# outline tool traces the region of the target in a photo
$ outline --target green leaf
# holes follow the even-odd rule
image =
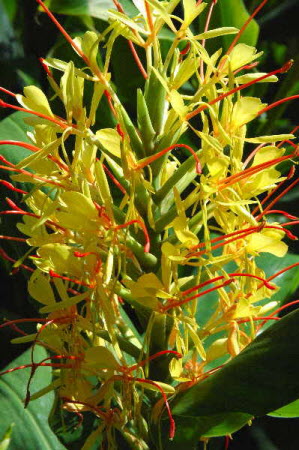
[[[13,140],[17,141],[30,142],[26,134],[26,132],[31,130],[31,127],[24,122],[24,119],[30,115],[26,113],[21,112],[17,112],[12,114],[0,122],[0,140]],[[0,145],[0,154],[14,164],[17,164],[31,153],[29,150],[24,148],[10,145]]]
[[[32,129],[24,122],[24,118],[28,117],[28,114],[21,112],[17,112],[12,114],[0,122],[0,140],[11,140],[29,142],[26,132]],[[33,153],[28,150],[21,147],[10,145],[0,145],[0,155],[5,156],[3,157],[14,164],[17,164],[26,157]],[[15,215],[13,216],[6,216],[1,219],[0,228],[0,234],[17,236],[16,223],[20,221],[20,215]],[[1,196],[0,207],[0,211],[9,209],[7,203],[3,200],[8,197],[18,204],[21,198],[21,194],[16,193],[1,185],[0,188]],[[11,256],[17,258],[21,257],[26,252],[21,249],[25,247],[21,244],[10,241],[5,242],[5,247]],[[25,183],[16,183],[10,179],[10,171],[9,173],[2,169],[1,172],[0,177],[21,189],[28,191],[30,186]],[[14,235],[12,232],[14,229]]]
[[[115,7],[112,0],[51,0],[46,2],[46,4],[52,12],[68,15],[79,16],[83,15],[87,15],[98,18],[106,21],[108,16],[107,11],[109,9],[115,9]]]
[[[281,418],[295,418],[299,417],[299,399],[298,399],[281,408],[278,409],[268,414],[270,416]]]
[[[252,416],[262,416],[299,398],[299,380],[298,376],[299,364],[298,354],[299,336],[298,322],[299,318],[299,310],[286,316],[259,336],[236,357],[215,374],[203,381],[178,395],[171,406],[173,414],[177,418],[190,419],[190,425],[194,417],[196,426],[194,431],[190,430],[190,442],[194,441],[203,435],[215,434],[215,427],[219,425],[221,434],[226,434],[231,432],[223,426],[223,421],[228,414],[243,414],[243,420],[247,420]],[[178,432],[173,442],[180,441],[180,436]],[[205,418],[204,427],[200,422],[201,418]],[[241,415],[237,420],[241,426],[242,420]]]
[[[68,15],[76,16],[80,16],[85,15],[97,18],[104,20],[107,20],[108,16],[107,10],[111,9],[115,9],[115,4],[114,6],[113,0],[47,0],[46,4],[52,12]],[[138,12],[136,8],[132,5],[131,1],[127,0],[121,0],[120,3],[124,6],[125,12],[131,15],[136,15]]]
[[[51,430],[48,424],[48,417],[51,410],[54,398],[53,392],[48,393],[40,398],[29,403],[28,407],[25,410],[23,401],[26,394],[26,387],[31,370],[26,368],[3,375],[0,380],[0,399],[2,411],[3,412],[0,425],[0,436],[2,437],[12,423],[16,424],[13,429],[10,447],[11,449],[24,448],[31,448],[37,450],[58,450],[65,448],[58,440]],[[36,392],[50,384],[52,380],[50,367],[42,367],[37,369],[32,381],[30,388],[32,394]],[[15,367],[30,363],[30,350],[28,350],[12,362],[5,370]],[[46,351],[42,347],[37,347],[34,353],[35,361],[39,361],[47,357]]]

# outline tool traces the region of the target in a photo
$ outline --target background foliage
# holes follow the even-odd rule
[[[37,58],[47,55],[61,57],[66,60],[74,55],[45,15],[37,12],[36,3],[32,0],[0,0],[0,56],[1,60],[0,85],[15,92],[20,92],[25,85],[32,84],[47,89],[45,75]],[[270,0],[257,18],[259,26],[253,25],[245,39],[254,46],[259,33],[258,48],[264,50],[261,68],[266,71],[280,66],[290,58],[294,59],[294,66],[278,85],[272,84],[255,86],[253,95],[263,96],[263,100],[272,102],[282,97],[292,95],[299,92],[299,45],[298,26],[299,6],[297,0]],[[272,417],[257,418],[251,428],[247,427],[235,434],[229,449],[288,450],[298,448],[297,432],[299,419],[286,419],[282,421]],[[111,0],[52,0],[47,3],[53,11],[60,14],[59,19],[71,33],[80,34],[88,28],[101,30],[104,25],[105,16],[102,12],[113,6]],[[0,309],[0,318],[11,319],[36,316],[35,306],[26,293],[26,274],[20,272],[11,277],[9,264],[0,259],[2,298]],[[143,81],[133,62],[125,44],[120,39],[114,51],[113,67],[114,78],[118,86],[118,94],[130,112],[134,115],[136,100],[132,94]],[[284,133],[289,131],[298,124],[299,102],[285,104],[271,110],[266,120],[259,125],[258,134]],[[214,18],[218,26],[240,26],[246,13],[244,6],[251,12],[259,1],[219,0]],[[8,133],[17,140],[24,140],[24,125],[19,115],[17,122],[9,117],[10,111],[3,109],[0,112],[0,139],[6,138]],[[0,363],[2,369],[25,350],[26,345],[13,345],[9,342],[16,335],[11,329],[1,330],[1,347],[5,349]],[[21,392],[18,399],[11,399],[10,386],[3,383],[0,387],[0,395],[8,399],[5,414],[7,420],[0,426],[0,440],[11,423],[15,413],[11,405],[20,408]],[[282,288],[286,302],[298,298],[298,291],[294,293],[294,273],[288,273],[277,282]],[[299,216],[298,189],[284,198],[281,208]],[[9,379],[13,386],[22,386],[27,373],[19,371],[16,376]],[[28,436],[30,440],[35,433],[35,427],[42,428],[42,420],[37,417],[37,411],[30,412],[35,424]],[[69,448],[76,448],[75,441],[79,435],[68,435],[67,430],[63,430],[65,434],[65,445]],[[98,125],[112,121],[107,108],[98,113]],[[14,257],[22,256],[22,248],[2,245]],[[49,375],[46,368],[35,381],[37,391]],[[214,439],[208,448],[212,450],[223,448],[223,439]],[[57,449],[59,445],[54,436],[42,448]],[[15,220],[1,222],[1,234],[8,234],[3,231],[5,227],[12,227]],[[299,244],[292,241],[290,251],[295,254],[299,254]],[[45,414],[49,413],[52,399],[45,405],[40,405]],[[131,0],[123,0],[123,4],[127,11],[133,8]],[[163,45],[168,48],[170,36],[166,34],[163,37]],[[28,325],[26,332],[30,333],[34,332],[34,325]],[[0,197],[0,208],[4,209],[3,196]],[[282,267],[292,263],[292,254],[289,262],[284,261]],[[11,365],[15,366],[23,363],[14,361]],[[50,430],[46,428],[44,434],[51,435]],[[273,258],[272,264],[278,264],[277,259]],[[32,405],[38,410],[37,404],[33,401]],[[228,46],[224,37],[223,46]],[[299,235],[299,230],[294,230],[295,234]],[[20,360],[27,358],[25,353]],[[290,308],[282,313],[290,312]],[[12,448],[18,448],[16,443]]]

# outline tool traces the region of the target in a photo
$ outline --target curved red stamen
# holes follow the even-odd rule
[[[40,57],[39,60],[43,68],[47,75],[51,78],[53,78],[53,75],[47,64],[45,62],[44,58]]]
[[[293,264],[288,266],[275,273],[275,274],[267,278],[267,281],[271,281],[272,280],[278,276],[295,267],[299,266],[299,263],[295,263]]]
[[[118,225],[113,229],[117,230],[120,229],[125,228],[135,223],[139,224],[143,231],[145,238],[146,242],[144,246],[144,251],[145,253],[149,253],[150,249],[150,240],[149,235],[147,229],[145,225],[141,220],[135,219],[136,220],[132,220],[123,224]]]
[[[252,321],[250,320],[256,321],[260,321],[260,320],[264,321],[264,323],[269,320],[280,320],[280,318],[278,317],[272,317],[272,314],[271,316],[265,317],[253,317],[242,319],[235,319],[238,324],[246,323]]]
[[[128,44],[133,57],[135,61],[137,66],[141,73],[145,80],[146,79],[148,78],[148,75],[139,57],[134,45],[132,41],[128,40]],[[113,2],[119,12],[124,13],[124,10],[122,6],[117,0],[113,0]],[[133,32],[135,31],[133,30],[132,30]]]
[[[88,65],[89,65],[89,61],[87,57],[86,56],[76,44],[71,37],[57,20],[55,17],[45,4],[40,0],[36,0],[39,5],[40,5],[51,20],[56,26],[70,44],[86,63]]]
[[[0,376],[19,370],[27,368],[34,368],[35,371],[38,367],[46,366],[44,367],[63,368],[71,368],[74,366],[71,364],[51,363],[32,363],[24,365],[9,369],[0,373]]]
[[[241,36],[244,32],[247,27],[254,18],[267,2],[269,0],[263,0],[261,3],[253,12],[243,25],[234,39],[226,53],[228,55],[229,55],[238,41]]]
[[[189,145],[183,144],[174,144],[149,157],[140,160],[136,167],[136,169],[141,169],[158,159],[165,154],[170,151],[177,148],[184,148],[188,150],[193,156],[195,160],[196,166],[196,172],[201,175],[202,171],[201,164],[199,159],[196,153]]]
[[[82,281],[81,281],[77,279],[73,279],[59,274],[52,270],[49,270],[49,275],[54,278],[59,278],[63,280],[67,281],[80,285],[87,287],[91,287],[91,285]]]
[[[172,350],[165,350],[154,354],[134,365],[128,368],[128,371],[129,373],[145,365],[150,361],[166,354],[172,354],[177,358],[182,358],[183,355],[180,353],[176,351]]]
[[[281,214],[286,217],[292,220],[295,220],[299,218],[296,216],[294,216],[282,210],[264,210],[259,216],[259,218],[265,216],[263,215],[274,214]],[[281,224],[284,225],[288,225],[286,224]]]
[[[107,166],[103,164],[103,168],[105,172],[109,177],[112,181],[119,189],[123,194],[126,194],[126,190],[124,188],[114,176],[111,171],[107,168]]]
[[[17,188],[12,184],[4,180],[0,180],[0,184],[1,184],[11,190],[15,192],[17,192],[23,194],[27,194],[27,192],[21,189]]]
[[[16,263],[17,261],[17,260],[10,257],[7,254],[1,247],[0,249],[0,256],[6,260],[11,262]],[[20,264],[19,267],[21,267],[31,272],[34,272],[34,269],[26,265],[22,264]]]
[[[184,56],[185,55],[189,52],[191,46],[190,42],[187,42],[187,43],[183,49],[181,50],[180,51],[180,55]]]
[[[0,87],[0,91],[1,91],[13,97],[16,97],[16,94],[9,90],[2,87]]]
[[[279,69],[275,70],[257,78],[256,79],[244,84],[237,87],[217,97],[213,100],[197,108],[193,111],[186,115],[186,120],[189,120],[200,113],[204,110],[222,100],[227,97],[248,87],[254,84],[267,78],[272,75],[274,75],[278,73],[283,73],[290,69],[292,63],[289,61],[283,66]]]
[[[29,177],[43,182],[47,184],[50,184],[56,186],[61,187],[65,190],[65,186],[64,186],[60,183],[53,180],[50,180],[40,176],[32,173],[26,170],[17,168],[17,167],[10,163],[9,162],[9,166],[13,166],[14,167],[9,167],[0,165],[0,169],[3,169],[12,172],[17,172],[23,174],[24,174]],[[0,160],[2,159],[0,154]],[[7,161],[4,162],[8,163]]]
[[[226,286],[230,284],[235,281],[234,279],[230,279],[219,285],[204,291],[200,293],[182,300],[174,302],[170,304],[161,307],[161,311],[160,312],[164,313],[168,311],[170,309],[178,307],[206,294],[207,294],[218,289]]]
[[[249,70],[256,67],[259,63],[260,62],[255,62],[247,65],[245,65],[238,69],[233,72],[234,74],[235,75],[244,70]]]
[[[265,286],[269,289],[271,290],[275,290],[277,288],[276,287],[272,285],[266,280],[259,276],[248,273],[229,273],[231,274],[227,274],[227,276],[232,277],[239,277],[237,276],[244,277],[248,277],[256,279],[262,281]],[[216,277],[199,284],[180,293],[184,296],[191,294],[190,293],[202,288],[203,287],[211,283],[224,279],[225,278],[224,274]]]
[[[75,125],[73,124],[69,124],[65,123],[64,119],[60,118],[60,119],[48,116],[44,114],[21,107],[11,104],[4,102],[1,98],[0,100],[0,107],[7,108],[5,107],[10,108],[15,110],[25,112],[39,117],[47,120],[54,123],[60,127],[60,128],[65,129],[71,126],[71,127],[75,127]]]
[[[291,153],[293,154],[286,155],[251,167],[244,170],[219,181],[219,186],[217,187],[221,190],[224,189],[232,184],[234,184],[243,180],[265,169],[274,165],[276,165],[283,161],[290,159],[298,155],[295,154],[297,153]]]
[[[26,242],[27,240],[28,239],[18,237],[14,237],[8,236],[0,235],[0,239],[10,240],[15,241],[22,242]]]
[[[294,100],[299,98],[299,95],[293,95],[279,100],[269,105],[257,113],[258,116],[279,105],[287,101]]]

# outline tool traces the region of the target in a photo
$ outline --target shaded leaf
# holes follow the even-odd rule
[[[244,421],[245,415],[251,416],[262,416],[299,398],[299,380],[297,375],[299,367],[298,351],[299,337],[298,321],[299,317],[299,311],[295,311],[282,319],[255,339],[252,343],[221,370],[207,379],[183,392],[177,396],[172,405],[172,411],[175,417],[189,419],[191,423],[195,417],[196,431],[190,430],[189,442],[194,442],[202,435],[208,435],[215,432],[215,427],[219,425],[219,433],[226,434],[231,431],[221,426],[225,414],[242,414]],[[173,445],[182,438],[177,432]],[[208,421],[203,424],[198,423],[203,416]],[[242,421],[240,416],[240,425]]]
[[[29,403],[28,407],[25,410],[23,401],[26,394],[26,386],[30,373],[30,369],[22,369],[17,371],[3,375],[0,380],[0,399],[2,410],[6,412],[2,415],[0,426],[0,436],[3,436],[9,426],[13,423],[15,424],[12,434],[10,448],[14,449],[21,448],[31,448],[43,450],[59,450],[64,448],[49,427],[48,422],[48,417],[51,410],[54,398],[53,391],[40,398]],[[42,367],[37,369],[32,381],[30,389],[32,393],[36,392],[50,384],[52,380],[50,367]],[[22,365],[30,363],[30,350],[28,350],[10,364],[5,370]],[[39,361],[48,356],[42,347],[37,347],[35,351],[35,361]]]

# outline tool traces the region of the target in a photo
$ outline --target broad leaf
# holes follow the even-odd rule
[[[299,363],[298,355],[299,335],[299,311],[295,311],[282,319],[255,339],[249,346],[217,373],[200,383],[188,389],[177,396],[172,405],[172,411],[177,421],[178,429],[173,444],[168,444],[167,448],[177,448],[181,442],[180,423],[190,421],[188,443],[195,442],[200,436],[205,435],[215,434],[215,427],[219,426],[219,434],[223,435],[231,432],[229,427],[223,426],[227,414],[233,414],[234,422],[239,422],[240,426],[252,416],[261,416],[290,403],[299,398],[299,381],[298,377]],[[194,427],[190,426],[194,419]],[[186,435],[183,439],[187,442]]]
[[[298,399],[281,408],[278,409],[268,414],[270,416],[281,418],[298,418],[299,416],[299,399]]]
[[[0,437],[3,437],[9,426],[14,423],[12,434],[10,447],[11,449],[24,448],[31,448],[37,450],[61,450],[65,447],[58,440],[49,427],[48,422],[48,417],[52,407],[54,398],[53,391],[29,403],[28,407],[25,410],[23,401],[26,394],[26,387],[31,370],[26,368],[3,375],[0,380],[0,400],[2,411],[2,415],[0,425]],[[32,381],[30,388],[32,394],[36,392],[50,384],[52,380],[50,367],[42,367],[37,369]],[[15,367],[30,363],[30,350],[28,350],[10,364],[5,370]],[[39,361],[47,357],[45,350],[41,347],[37,347],[34,353],[35,361]]]
[[[85,15],[104,20],[108,20],[108,9],[115,9],[115,4],[114,6],[113,0],[49,0],[45,2],[51,11],[56,13],[68,15],[79,16]],[[123,6],[128,14],[137,14],[138,12],[136,8],[132,5],[131,1],[125,0],[120,2]]]

